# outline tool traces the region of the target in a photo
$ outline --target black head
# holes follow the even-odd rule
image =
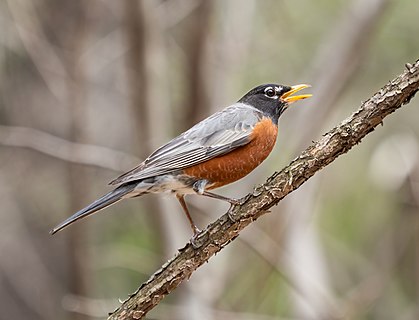
[[[238,102],[250,105],[258,109],[271,118],[273,122],[277,124],[280,116],[287,108],[290,103],[302,99],[310,97],[311,95],[290,96],[294,93],[310,86],[304,85],[289,86],[274,84],[264,84],[253,89],[241,98]]]

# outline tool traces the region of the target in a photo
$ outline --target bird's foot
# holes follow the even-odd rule
[[[193,248],[195,249],[199,249],[204,243],[208,238],[208,234],[197,228],[194,231],[194,233],[190,240],[190,242]]]
[[[243,202],[239,199],[231,198],[227,198],[229,199],[225,201],[229,202],[232,205],[241,205],[242,203]]]

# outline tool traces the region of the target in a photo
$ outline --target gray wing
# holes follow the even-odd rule
[[[152,153],[145,161],[135,168],[109,183],[116,185],[136,180],[140,180],[193,166],[213,158],[227,153],[250,142],[252,130],[254,126],[262,117],[262,113],[257,109],[245,104],[237,103],[221,111],[216,113],[200,122],[187,131],[175,138]]]

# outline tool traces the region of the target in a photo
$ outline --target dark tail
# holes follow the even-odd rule
[[[135,189],[137,183],[128,183],[130,184],[125,184],[118,187],[112,191],[98,199],[88,206],[71,216],[55,227],[51,231],[50,229],[50,234],[54,234],[78,220],[84,218],[105,208],[121,200],[124,195],[126,195]]]

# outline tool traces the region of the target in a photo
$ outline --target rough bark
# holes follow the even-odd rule
[[[227,245],[239,235],[240,231],[266,213],[287,195],[298,188],[318,171],[333,161],[339,156],[347,152],[380,124],[386,116],[395,111],[410,100],[419,89],[419,59],[414,65],[406,64],[406,70],[361,105],[357,111],[328,132],[318,141],[313,143],[285,168],[269,177],[264,184],[255,188],[253,192],[242,199],[242,204],[232,207],[228,212],[212,223],[193,240],[180,250],[177,255],[166,263],[116,310],[109,316],[108,320],[141,319],[167,295],[176,288],[185,280],[190,278],[194,271]]]

